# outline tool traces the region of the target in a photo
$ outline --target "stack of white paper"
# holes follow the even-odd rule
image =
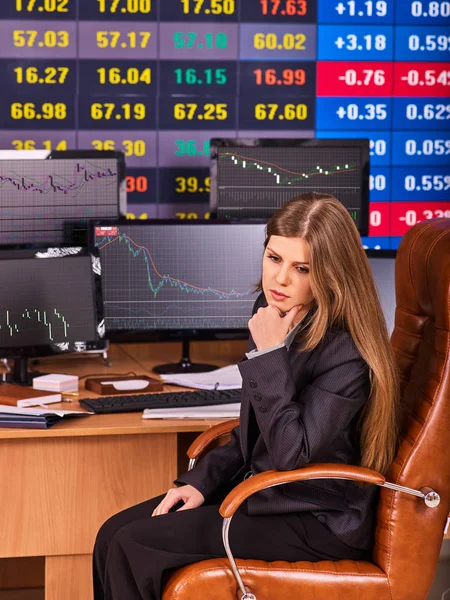
[[[210,406],[183,407],[156,409],[145,409],[142,416],[145,419],[184,419],[188,418],[195,419],[205,419],[234,418],[239,417],[241,403],[226,404]]]
[[[188,373],[161,375],[161,379],[166,383],[199,389],[215,389],[219,390],[238,389],[242,388],[242,379],[237,365],[228,365],[226,367],[203,373]]]
[[[78,391],[79,380],[78,376],[58,374],[47,374],[49,375],[40,376],[33,378],[33,389],[61,392],[74,392]]]

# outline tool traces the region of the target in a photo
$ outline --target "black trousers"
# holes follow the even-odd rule
[[[93,559],[94,600],[160,600],[168,575],[177,568],[209,558],[226,557],[221,535],[222,519],[218,511],[220,499],[195,509],[151,517],[153,511],[164,496],[160,496],[125,510],[113,516],[102,525],[96,540]],[[303,560],[311,561],[348,559],[361,560],[370,559],[370,553],[346,546],[310,513],[296,513],[266,516],[248,516],[244,502],[233,518],[230,529],[230,542],[233,555],[237,558],[250,558],[268,561],[283,560],[291,562]]]

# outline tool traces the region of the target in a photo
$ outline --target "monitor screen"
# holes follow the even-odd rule
[[[21,245],[40,246],[50,244],[87,244],[87,224],[89,220],[99,218],[117,218],[119,214],[119,189],[118,162],[116,158],[79,157],[54,160],[24,159],[10,159],[0,160],[0,246]]]
[[[58,354],[64,352],[78,352],[97,348],[104,338],[104,327],[100,275],[100,264],[98,256],[83,251],[79,248],[48,248],[31,254],[30,250],[5,250],[0,253],[0,280],[2,284],[2,291],[0,295],[0,356],[20,359]]]
[[[211,140],[211,209],[216,212],[218,218],[256,218],[267,219],[281,206],[296,195],[307,192],[321,192],[333,195],[341,201],[354,220],[361,235],[368,235],[369,174],[369,140],[340,140],[245,138],[216,138]]]
[[[207,221],[188,222],[178,221],[137,221],[97,222],[94,227],[95,246],[99,249],[102,266],[102,281],[106,329],[109,340],[145,341],[171,339],[215,339],[229,336],[243,339],[248,336],[247,326],[256,296],[254,289],[261,276],[261,265],[266,225]]]
[[[368,250],[366,251],[378,291],[389,335],[391,335],[394,328],[396,303],[395,290],[395,262],[396,250]]]

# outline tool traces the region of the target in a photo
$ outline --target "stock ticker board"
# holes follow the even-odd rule
[[[0,148],[10,149],[121,149],[126,155],[129,218],[161,217],[200,218],[209,215],[209,138],[214,137],[266,137],[369,138],[371,147],[370,200],[370,236],[363,241],[367,247],[396,248],[402,235],[419,220],[450,215],[450,0],[2,0],[0,7]]]

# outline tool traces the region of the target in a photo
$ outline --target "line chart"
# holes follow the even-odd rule
[[[87,161],[81,162],[74,160],[72,176],[68,177],[55,173],[47,175],[44,181],[40,182],[27,175],[16,174],[7,176],[0,174],[0,192],[2,187],[9,184],[18,191],[35,192],[42,194],[62,192],[63,194],[67,194],[72,191],[77,191],[84,185],[95,180],[116,178],[117,172],[110,167],[103,169]],[[51,167],[55,164],[51,162]]]
[[[64,338],[67,338],[69,325],[65,316],[53,308],[53,310],[41,310],[36,308],[31,310],[27,309],[20,313],[16,313],[10,310],[6,310],[3,318],[5,322],[3,325],[0,321],[0,333],[6,333],[10,338],[19,335],[24,330],[29,330],[40,324],[47,329],[49,341],[54,341],[53,332],[59,321],[62,327]],[[52,322],[56,319],[57,323]]]
[[[37,250],[30,250],[34,258],[18,255],[14,250],[10,253],[4,252],[0,261],[0,280],[2,284],[2,292],[0,296],[0,348],[20,348],[97,339],[96,327],[97,323],[93,289],[91,256],[87,254],[58,258],[56,253],[50,258],[37,257]]]
[[[246,328],[254,300],[255,285],[260,278],[264,236],[264,226],[223,224],[186,226],[179,224],[148,224],[138,223],[136,227],[131,224],[118,227],[96,226],[95,239],[102,263],[102,281],[106,329],[165,329]]]
[[[341,165],[322,166],[318,165],[313,169],[308,172],[295,172],[273,163],[233,153],[226,152],[220,155],[220,160],[230,158],[234,165],[239,166],[243,168],[260,170],[270,174],[276,179],[276,183],[283,185],[285,184],[290,185],[298,181],[302,181],[318,175],[330,176],[347,172],[355,171],[357,166],[353,163],[345,163]],[[293,178],[286,175],[282,180],[282,173],[288,173],[297,176]]]
[[[120,243],[124,242],[127,246],[129,250],[135,258],[143,252],[145,263],[146,263],[148,284],[155,297],[164,285],[176,286],[187,293],[204,294],[209,292],[223,299],[232,297],[241,298],[249,295],[253,290],[250,288],[243,292],[238,292],[234,290],[227,292],[215,289],[211,287],[203,288],[193,285],[169,275],[161,274],[155,264],[150,251],[147,247],[139,245],[126,234],[121,234],[112,238],[106,237],[104,241],[96,244],[100,251],[105,249],[109,245],[116,242]],[[160,279],[160,282],[155,286],[152,280],[151,273],[151,268]]]
[[[359,147],[319,146],[235,146],[217,147],[217,183],[216,187],[217,199],[217,216],[223,218],[237,217],[242,218],[250,217],[269,218],[278,208],[297,195],[308,192],[321,192],[337,197],[347,209],[354,220],[358,221],[361,202],[362,169],[360,151]]]
[[[119,198],[117,164],[116,159],[100,159],[93,161],[85,159],[64,158],[52,160],[2,160],[0,164],[0,244],[38,243],[44,240],[48,243],[74,243],[86,238],[87,221],[94,218],[117,218],[119,213]]]

